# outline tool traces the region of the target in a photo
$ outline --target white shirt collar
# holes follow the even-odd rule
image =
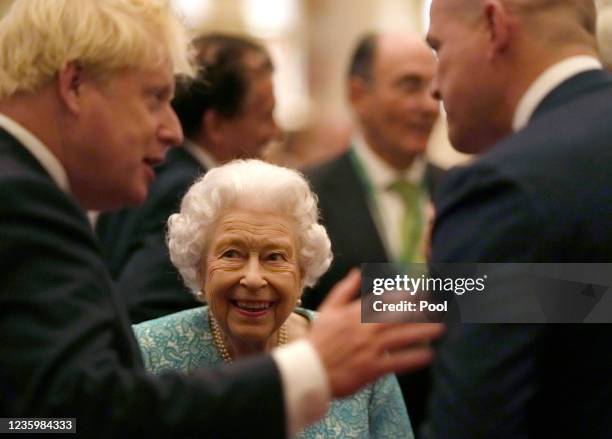
[[[400,179],[404,179],[415,184],[419,184],[422,180],[424,176],[426,166],[425,159],[421,156],[416,157],[412,164],[405,171],[399,171],[391,167],[372,150],[367,144],[363,135],[359,134],[353,137],[352,145],[360,160],[374,190],[387,190],[390,184]]]
[[[521,99],[515,111],[513,122],[513,129],[515,132],[520,130],[526,126],[538,106],[550,92],[566,80],[578,74],[589,70],[602,69],[602,64],[598,59],[591,56],[581,55],[583,56],[572,56],[552,66],[546,70],[535,80]]]
[[[201,146],[195,143],[188,139],[185,139],[183,146],[188,153],[206,169],[209,170],[219,165],[212,155]]]
[[[42,142],[24,127],[5,115],[0,114],[0,126],[18,140],[36,159],[50,176],[60,189],[66,193],[70,193],[70,188],[68,178],[65,170],[61,163]]]

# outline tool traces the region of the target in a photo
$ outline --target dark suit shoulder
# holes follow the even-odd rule
[[[429,161],[428,161],[426,165],[425,178],[425,185],[429,195],[432,199],[434,197],[437,190],[443,181],[446,174],[447,170]]]
[[[580,75],[552,92],[545,102],[553,101],[547,105],[543,103],[525,128],[514,134],[505,138],[475,163],[479,165],[495,167],[509,177],[517,179],[535,179],[539,182],[548,179],[557,179],[560,175],[571,176],[570,171],[582,170],[586,164],[596,170],[608,164],[604,161],[611,155],[608,141],[612,132],[612,125],[608,114],[612,106],[612,81],[608,79],[608,75],[596,71],[586,76]],[[563,96],[568,99],[559,101]]]
[[[93,239],[91,228],[86,217],[71,197],[59,190],[49,176],[43,171],[39,171],[18,161],[11,161],[0,160],[0,215],[4,226],[3,233],[13,226],[15,230],[20,230],[29,224],[35,224],[39,221],[45,221],[49,227],[51,225],[59,231],[66,232],[72,230],[74,234],[73,238],[84,244],[88,244],[91,250],[98,251],[98,247]],[[14,239],[8,232],[6,239],[3,243],[7,244]],[[41,237],[37,234],[30,238]],[[29,238],[26,236],[19,236],[19,238]],[[8,164],[9,168],[4,168]]]
[[[303,171],[305,175],[311,183],[315,191],[325,188],[330,185],[335,183],[337,180],[348,173],[354,174],[352,162],[349,150],[336,157],[316,166],[308,168]]]
[[[584,262],[611,259],[612,235],[602,219],[612,217],[612,192],[608,189],[611,183],[609,170],[612,163],[612,150],[609,146],[612,130],[608,115],[612,110],[612,86],[605,81],[595,81],[600,87],[586,87],[587,93],[575,95],[569,100],[539,111],[527,127],[502,141],[473,163],[450,172],[436,201],[439,224],[447,216],[458,212],[466,215],[470,206],[477,208],[471,216],[471,224],[476,224],[484,211],[489,210],[493,224],[484,224],[478,236],[485,234],[497,223],[509,222],[509,218],[523,219],[523,225],[532,229],[532,239],[525,248],[533,250],[537,244],[543,249],[531,255],[544,260]],[[519,230],[506,229],[506,233],[516,237]],[[501,216],[505,207],[507,216]]]
[[[204,174],[206,171],[196,160],[183,149],[176,149],[171,151],[168,155],[167,161],[159,167],[156,173],[157,178],[150,189],[148,198],[146,202],[142,207],[141,217],[147,223],[146,227],[151,227],[155,229],[160,222],[164,225],[170,215],[179,211],[181,200],[187,191],[197,178]]]
[[[181,198],[189,187],[201,176],[207,171],[188,151],[183,148],[175,148],[169,152],[166,159],[163,164],[156,169],[156,180],[152,186],[151,195],[155,195],[158,193],[169,192],[163,188],[170,188],[180,193]]]

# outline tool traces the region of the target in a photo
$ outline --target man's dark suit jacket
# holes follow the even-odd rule
[[[178,272],[171,263],[165,239],[166,225],[170,215],[179,211],[181,199],[198,177],[207,171],[183,148],[173,148],[168,154],[165,163],[156,169],[156,180],[151,186],[147,200],[143,206],[100,215],[96,227],[96,232],[101,242],[104,255],[120,294],[127,303],[130,319],[134,323],[159,317],[200,305],[183,283]]]
[[[306,172],[312,188],[318,197],[323,223],[330,237],[334,259],[329,271],[325,273],[315,287],[305,292],[302,298],[305,307],[314,309],[318,307],[332,287],[346,275],[353,267],[359,267],[363,263],[387,263],[392,261],[385,248],[370,210],[368,190],[356,169],[350,152],[346,152],[338,157]],[[429,370],[425,369],[414,373],[398,376],[399,381],[413,427],[415,432],[424,418],[425,403],[429,389]],[[425,185],[431,194],[444,174],[443,170],[429,163],[426,168]]]
[[[393,261],[385,250],[383,242],[371,213],[368,190],[355,167],[349,150],[338,157],[305,172],[313,190],[317,194],[323,223],[331,240],[334,259],[329,271],[323,275],[318,284],[304,293],[302,300],[307,308],[317,309],[331,288],[353,268],[358,267],[363,263],[385,263]],[[428,162],[425,175],[425,184],[430,194],[434,191],[437,184],[442,177],[445,171]]]
[[[225,368],[200,371],[188,377],[170,373],[158,379],[144,372],[139,350],[132,333],[123,300],[113,288],[110,277],[86,216],[72,198],[61,191],[31,154],[6,132],[0,132],[0,417],[77,417],[77,432],[84,437],[251,437],[254,429],[263,437],[284,437],[285,423],[280,376],[273,360],[266,356]]]
[[[612,78],[602,71],[591,71],[574,76],[559,86],[540,104],[527,127],[497,144],[474,164],[451,172],[436,199],[437,218],[433,234],[433,262],[612,262]],[[434,388],[431,404],[431,438],[557,438],[582,437],[591,439],[612,437],[612,328],[608,325],[466,325],[451,329],[437,356],[433,370]]]

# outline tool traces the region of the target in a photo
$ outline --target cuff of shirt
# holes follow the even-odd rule
[[[327,374],[318,354],[310,342],[304,340],[300,340],[273,351],[272,355],[280,371],[283,387],[288,436],[292,437],[310,424],[321,418],[327,411],[331,398]]]

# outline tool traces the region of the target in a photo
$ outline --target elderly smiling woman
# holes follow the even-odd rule
[[[249,355],[267,351],[303,336],[307,333],[316,313],[298,307],[304,286],[313,286],[331,263],[330,241],[324,228],[318,222],[317,202],[306,181],[298,172],[256,160],[236,161],[212,170],[192,186],[183,199],[180,212],[171,216],[168,223],[168,244],[172,260],[198,300],[208,305],[146,322],[134,326],[147,369],[157,374],[170,368],[185,371],[232,361]],[[395,376],[389,375],[377,381],[353,396],[333,402],[325,418],[298,434],[300,438],[348,437],[353,438],[409,438],[414,435]]]

